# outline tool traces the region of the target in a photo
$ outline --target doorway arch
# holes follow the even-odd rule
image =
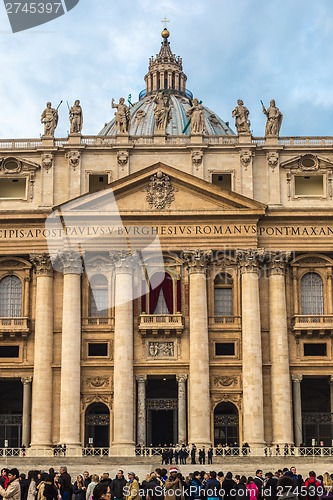
[[[214,446],[221,445],[227,445],[232,446],[236,441],[239,446],[239,416],[237,407],[233,403],[229,402],[221,402],[215,407],[214,412]]]
[[[85,414],[85,446],[91,446],[95,448],[108,448],[110,445],[110,413],[109,409],[105,404],[101,403],[93,403],[87,407]]]

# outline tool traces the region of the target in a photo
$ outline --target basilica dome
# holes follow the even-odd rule
[[[140,93],[138,102],[132,104],[130,97],[126,103],[129,107],[130,116],[129,135],[134,136],[153,136],[156,131],[156,126],[154,112],[156,108],[156,98],[158,94],[165,96],[171,111],[165,131],[167,135],[181,136],[190,134],[189,117],[187,113],[193,104],[193,94],[186,87],[187,78],[183,70],[181,58],[172,53],[168,39],[170,32],[164,28],[162,32],[162,42],[159,54],[150,58],[148,72],[145,77],[146,88]],[[219,116],[203,104],[202,105],[204,116],[204,135],[235,135],[229,126],[229,122],[224,122]],[[103,136],[114,136],[118,133],[115,118],[105,125],[98,135]]]

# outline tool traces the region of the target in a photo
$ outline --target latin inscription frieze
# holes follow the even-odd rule
[[[36,227],[0,227],[0,242],[6,240],[47,240],[56,241],[65,237],[72,237],[73,239],[88,238],[102,238],[116,236],[129,236],[133,237],[152,236],[158,236],[163,239],[169,237],[182,237],[186,238],[201,237],[214,237],[218,238],[222,236],[229,239],[242,237],[246,238],[261,237],[279,238],[283,237],[302,238],[332,237],[333,233],[333,225],[265,225],[245,224],[167,224],[165,225],[121,225],[117,226],[97,225],[70,225],[60,228],[55,228],[49,229],[44,226]]]

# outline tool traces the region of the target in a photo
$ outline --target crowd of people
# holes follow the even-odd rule
[[[0,500],[160,500],[318,500],[328,500],[333,498],[333,474],[326,473],[316,476],[315,471],[310,471],[306,479],[296,472],[296,467],[280,469],[273,473],[269,472],[264,475],[262,470],[257,470],[255,475],[247,477],[243,475],[233,475],[232,473],[195,471],[184,477],[176,466],[171,466],[169,471],[165,468],[157,468],[146,476],[141,482],[133,471],[129,472],[126,479],[121,469],[112,480],[109,473],[91,475],[88,471],[78,475],[73,483],[66,467],[62,466],[57,473],[52,467],[48,472],[30,470],[27,476],[16,468],[8,469],[3,467],[0,478]]]

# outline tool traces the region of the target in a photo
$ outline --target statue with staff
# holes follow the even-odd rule
[[[52,106],[51,102],[47,102],[46,107],[43,112],[41,116],[41,121],[44,125],[44,136],[49,137],[54,137],[54,133],[58,123],[58,110],[63,101],[61,100],[57,108],[56,109],[52,108]]]
[[[260,101],[262,105],[262,110],[264,114],[265,114],[267,118],[265,132],[265,136],[273,136],[277,137],[279,134],[283,118],[283,114],[280,111],[275,104],[275,100],[272,99],[270,102],[270,106],[266,109],[264,105],[262,100]]]

